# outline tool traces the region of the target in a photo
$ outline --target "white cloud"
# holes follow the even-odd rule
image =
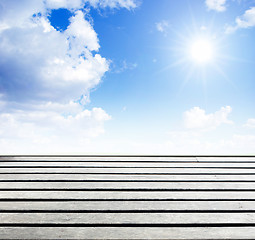
[[[98,52],[100,47],[98,37],[91,23],[86,18],[88,13],[79,10],[88,1],[82,0],[76,0],[72,1],[62,0],[32,1],[34,0],[14,1],[7,1],[3,0],[0,4],[0,70],[0,86],[4,95],[6,100],[18,101],[41,100],[66,102],[87,93],[93,88],[98,85],[102,77],[109,68],[109,61],[103,57]],[[74,16],[70,18],[70,24],[66,30],[61,32],[54,29],[47,17],[51,9],[66,8],[73,11]],[[122,7],[130,9],[138,6],[133,0],[111,0],[99,1],[91,0],[90,3],[95,7],[103,7],[118,8]]]
[[[156,28],[159,32],[166,33],[169,26],[169,23],[167,21],[163,20],[160,22],[156,23]]]
[[[243,126],[250,128],[255,128],[255,119],[248,119],[245,125]]]
[[[84,15],[82,11],[77,11],[75,16],[70,18],[70,22],[71,22],[67,30],[66,29],[66,34],[69,36],[75,36],[75,42],[72,41],[71,44],[73,44],[73,46],[78,45],[80,45],[80,42],[86,43],[88,50],[93,51],[93,50],[98,51],[100,46],[99,45],[97,35],[90,23],[84,19]],[[82,51],[82,49],[79,50]]]
[[[227,34],[235,32],[238,29],[243,28],[247,28],[254,27],[255,25],[255,7],[253,7],[245,11],[245,13],[241,16],[237,17],[235,21],[236,22],[235,26],[229,26],[226,28],[226,32]]]
[[[254,148],[255,144],[255,135],[248,135],[234,134],[231,139],[227,140],[222,140],[221,139],[219,147],[220,145],[221,149],[225,149],[224,148],[227,150],[228,148],[229,154],[254,154],[255,152]]]
[[[205,154],[210,155],[210,154],[214,155],[227,154],[225,155],[244,154],[255,154],[255,135],[235,134],[234,133],[224,136],[219,133],[215,139],[212,132],[202,132],[198,133],[194,131],[175,131],[168,133],[167,139],[162,141],[163,138],[151,138],[140,141],[136,138],[130,139],[112,139],[107,138],[107,142],[103,146],[104,150],[103,153],[107,154],[115,153],[122,154],[161,155],[196,155]]]
[[[32,100],[68,101],[77,98],[96,86],[100,82],[101,78],[108,69],[109,65],[108,61],[99,54],[93,52],[99,50],[99,41],[97,35],[90,22],[86,21],[84,13],[78,10],[70,20],[70,24],[67,29],[63,32],[58,31],[52,27],[48,19],[43,15],[38,15],[32,18],[32,15],[36,13],[37,8],[32,8],[30,14],[26,13],[26,18],[14,22],[9,21],[9,17],[4,18],[4,22],[8,25],[8,29],[3,30],[0,35],[0,67],[2,70],[0,74],[0,85],[4,95],[7,100],[23,101]],[[8,15],[8,11],[12,11],[7,4],[4,8]],[[22,8],[16,10],[22,12]],[[45,10],[41,8],[41,13]]]
[[[225,7],[226,1],[227,0],[206,0],[205,2],[208,9],[210,10],[214,10],[220,12],[222,12],[226,10],[226,5]]]
[[[138,7],[137,0],[70,0],[46,0],[46,5],[50,8],[52,9],[65,8],[72,10],[82,9],[81,8],[85,5],[83,4],[88,3],[95,8],[107,8],[105,7],[114,8],[123,8],[130,9],[128,10]]]
[[[86,3],[90,3],[94,7],[126,8],[131,9],[138,5],[132,0],[106,0],[102,1],[88,0],[21,0],[0,0],[0,7],[0,110],[0,141],[1,153],[8,152],[13,154],[18,152],[35,153],[41,149],[42,153],[66,150],[71,152],[76,150],[85,151],[84,147],[90,140],[104,132],[104,122],[112,118],[100,107],[89,110],[84,109],[84,103],[88,101],[90,90],[96,87],[100,82],[105,73],[109,68],[109,61],[100,55],[99,51],[100,47],[99,40],[92,23],[87,9],[83,9]],[[52,26],[48,17],[53,9],[65,8],[72,12],[72,17],[69,19],[70,23],[66,30],[59,31]],[[75,103],[78,98],[80,103]]]
[[[37,151],[40,151],[41,146],[36,144],[43,144],[45,152],[60,152],[73,151],[75,147],[80,146],[85,142],[104,133],[104,122],[112,118],[101,108],[94,108],[91,110],[84,109],[79,103],[71,102],[67,104],[61,104],[49,102],[41,105],[30,106],[30,109],[22,110],[14,110],[14,111],[0,114],[0,138],[1,152],[6,152],[10,151],[12,146],[12,151],[17,150],[17,143],[23,147],[23,151],[30,152],[31,147]]]
[[[79,9],[83,7],[84,6],[84,2],[86,1],[82,0],[71,0],[73,1],[67,0],[46,0],[46,4],[48,8],[53,9],[65,8],[70,9]]]
[[[124,8],[129,9],[129,10],[137,7],[138,5],[137,0],[88,0],[93,7],[97,7],[104,8],[108,7],[113,8]]]
[[[204,130],[213,129],[220,125],[224,123],[229,124],[233,122],[229,120],[228,121],[228,116],[231,112],[232,110],[230,106],[225,106],[227,107],[222,107],[220,110],[210,114],[206,114],[205,110],[202,109],[198,107],[195,107],[190,110],[185,112],[183,116],[184,118],[184,126],[189,129],[200,129]]]

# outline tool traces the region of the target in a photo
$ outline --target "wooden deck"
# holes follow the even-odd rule
[[[255,157],[155,157],[151,156],[139,157],[107,156],[103,157],[89,156],[72,157],[68,156],[24,156],[8,157],[0,157],[0,239],[204,239],[255,239]]]

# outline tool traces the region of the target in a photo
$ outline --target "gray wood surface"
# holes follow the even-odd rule
[[[70,212],[78,210],[89,210],[93,211],[100,210],[110,210],[115,211],[128,210],[132,211],[137,210],[143,211],[158,210],[172,211],[179,210],[188,211],[186,210],[195,211],[217,211],[221,210],[230,211],[255,211],[255,201],[213,201],[214,200],[206,201],[141,201],[126,201],[122,200],[118,201],[70,201],[66,202],[54,201],[47,202],[43,201],[33,202],[28,200],[20,202],[18,201],[1,201],[0,206],[0,212],[6,210],[20,211],[24,210],[54,210],[58,211],[63,210],[70,211]]]
[[[104,190],[109,189],[126,190],[124,189],[145,190],[181,190],[191,190],[195,189],[208,190],[241,190],[246,190],[255,191],[255,182],[249,182],[251,183],[243,182],[239,183],[231,182],[200,182],[202,183],[194,182],[29,182],[31,183],[23,182],[9,182],[8,184],[5,182],[0,182],[0,190],[5,189],[16,189],[14,190],[23,189],[75,189],[86,190],[100,189]]]
[[[124,168],[120,169],[116,168],[35,168],[37,169],[31,168],[0,168],[0,174],[5,173],[13,173],[11,174],[20,173],[29,173],[33,174],[38,173],[76,173],[74,174],[81,173],[86,173],[91,174],[95,173],[106,174],[134,174],[159,174],[167,174],[171,175],[184,174],[189,174],[193,175],[198,174],[204,175],[209,174],[213,175],[218,174],[223,174],[227,175],[234,174],[239,175],[244,174],[251,174],[255,175],[255,169],[213,169],[187,168],[183,169],[177,168],[168,168],[170,169],[164,168]]]
[[[184,157],[156,157],[158,156],[150,157],[136,156],[128,157],[130,156],[125,157],[113,156],[103,156],[105,157],[97,156],[87,156],[89,157],[83,156],[37,156],[11,157],[6,157],[2,156],[4,157],[0,157],[0,160],[5,161],[12,161],[16,160],[21,161],[31,160],[36,161],[42,161],[40,160],[47,161],[98,161],[120,161],[118,162],[125,161],[146,161],[144,162],[151,161],[175,161],[179,162],[186,161],[193,161],[191,162],[197,161],[197,157],[188,157],[190,156]],[[253,159],[255,160],[255,156]],[[252,156],[251,158],[248,159],[252,159]]]
[[[1,228],[0,226],[0,239],[71,239],[122,239],[120,240],[127,239],[169,239],[176,240],[185,239],[194,240],[201,239],[199,240],[239,239],[253,240],[255,235],[255,227],[195,227],[194,228],[190,227],[187,228],[183,227],[96,227],[70,227],[66,228],[62,227],[44,227],[40,228],[30,227],[7,227]]]
[[[100,181],[107,180],[105,181],[114,180],[129,180],[136,181],[143,180],[150,181],[165,180],[172,181],[170,180],[179,181],[211,181],[215,180],[223,181],[221,180],[230,181],[255,181],[255,175],[230,175],[226,174],[222,175],[213,174],[207,175],[192,175],[188,174],[176,175],[169,175],[137,174],[96,174],[49,174],[45,173],[37,174],[14,174],[11,173],[7,174],[0,174],[0,181],[11,180],[21,181],[22,180],[51,180],[49,181],[56,180],[95,180]]]
[[[0,224],[13,223],[18,223],[49,224],[109,224],[155,224],[180,224],[178,223],[187,224],[210,224],[219,223],[223,224],[227,222],[228,223],[235,223],[239,224],[248,223],[254,223],[255,217],[255,213],[56,213],[36,213],[38,214],[30,213],[1,213],[0,218]]]
[[[255,239],[255,156],[243,157],[220,157],[216,156],[208,157],[195,157],[139,156],[133,157],[109,156],[103,157],[95,156],[0,156],[0,239],[205,239]]]
[[[20,161],[16,162],[8,162],[0,160],[0,168],[13,167],[19,167],[23,168],[30,167],[34,168],[41,167],[47,168],[48,167],[66,168],[79,167],[83,168],[89,167],[93,168],[95,167],[106,168],[110,167],[117,168],[135,168],[139,167],[144,168],[214,168],[246,168],[250,169],[255,168],[255,163],[241,163],[221,162],[217,163],[207,162],[133,162],[106,162],[108,161],[100,162],[47,162],[43,161],[37,162],[24,162]]]
[[[122,191],[88,191],[90,192],[84,191],[49,191],[23,191],[18,190],[14,191],[0,191],[0,200],[3,199],[83,199],[87,200],[92,199],[103,199],[107,200],[116,199],[126,199],[124,200],[133,199],[170,199],[232,199],[250,199],[255,200],[255,191],[240,192],[232,191],[231,192],[219,191],[210,192],[206,191],[196,191],[192,192],[182,191],[175,192],[175,191],[166,192],[158,191],[149,192],[133,191],[126,192]]]

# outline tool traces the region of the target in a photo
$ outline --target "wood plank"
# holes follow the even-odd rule
[[[3,224],[12,223],[19,224],[17,223],[26,224],[135,224],[202,224],[213,224],[218,223],[222,224],[227,223],[234,223],[241,224],[254,223],[255,213],[0,213],[0,225]]]
[[[71,239],[147,239],[171,239],[180,240],[186,239],[193,240],[198,239],[202,240],[229,239],[252,239],[255,235],[255,227],[223,227],[219,228],[215,227],[185,227],[137,227],[139,228],[131,227],[96,227],[98,228],[90,227],[70,227],[66,228],[62,227],[45,227],[41,228],[29,227],[0,227],[0,239]]]
[[[240,157],[242,156],[235,157],[237,156],[232,156],[226,157],[228,156],[222,157],[213,156],[213,157],[208,156],[206,157],[196,157],[196,160],[199,162],[204,162],[202,161],[211,162],[218,161],[227,162],[231,161],[236,162],[240,162],[255,161],[255,156],[248,156]]]
[[[142,180],[151,181],[164,180],[187,181],[196,181],[200,180],[207,181],[211,181],[216,180],[221,181],[225,180],[230,181],[255,181],[255,175],[216,175],[218,174],[212,175],[142,175],[144,174],[136,175],[119,175],[111,174],[113,175],[107,174],[109,175],[103,174],[13,174],[0,174],[0,181],[11,180],[19,181],[26,180],[50,180],[48,181],[57,180],[94,180],[98,181],[103,180],[103,181],[118,180],[120,181],[125,180],[129,180],[133,181]]]
[[[142,210],[183,210],[221,210],[232,211],[230,210],[242,211],[246,210],[255,211],[255,201],[190,201],[140,201],[123,201],[83,201],[66,201],[68,202],[54,201],[49,202],[41,201],[36,202],[28,201],[19,202],[7,201],[1,201],[0,206],[0,211],[5,210],[57,210],[69,210],[73,211],[78,210]]]
[[[20,173],[29,173],[33,174],[40,173],[63,173],[67,174],[70,173],[75,173],[75,174],[79,173],[102,174],[102,173],[107,174],[131,174],[129,173],[140,174],[138,173],[146,174],[192,174],[190,175],[200,174],[204,175],[209,174],[234,174],[238,175],[245,174],[255,174],[255,169],[199,169],[197,168],[193,169],[183,168],[185,169],[173,168],[169,169],[161,168],[121,168],[123,169],[109,168],[106,169],[102,168],[35,168],[37,169],[31,168],[0,168],[0,174],[7,173],[13,173],[11,174]]]
[[[15,191],[0,191],[0,200],[3,199],[81,199],[85,200],[94,199],[102,199],[106,200],[117,199],[121,199],[126,200],[131,199],[162,199],[171,199],[175,200],[182,199],[219,199],[232,199],[230,200],[239,199],[251,199],[255,200],[255,191],[239,192],[224,192],[220,191],[210,192],[201,191],[187,192],[183,191],[173,192],[163,192],[159,191],[147,192],[141,192],[133,191],[127,192],[105,191],[88,191],[90,192],[82,191],[23,191],[17,190]]]
[[[64,156],[55,156],[47,157],[49,156],[43,157],[45,156],[34,157],[30,157],[26,156],[24,157],[0,157],[0,161],[71,161],[104,161],[126,161],[130,162],[137,161],[156,161],[154,162],[163,161],[176,161],[180,162],[184,161],[193,162],[197,162],[196,157],[156,157],[158,156],[152,157],[139,157],[141,156],[125,157],[112,156],[110,157],[92,157],[94,156],[86,157],[78,157],[72,156],[74,157]]]
[[[47,162],[43,161],[39,162],[0,162],[0,168],[5,167],[29,167],[33,168],[40,167],[78,167],[84,168],[89,167],[93,168],[94,167],[106,168],[110,167],[119,168],[135,168],[139,167],[144,168],[255,168],[255,163],[226,163],[224,162],[220,163],[190,162],[192,163],[180,162],[161,162],[157,163],[145,162],[92,162]]]
[[[5,224],[5,227],[0,227],[0,239],[87,239],[192,239],[253,239],[255,235],[255,157],[167,157],[127,157],[115,156],[101,157],[82,157],[44,156],[38,157],[20,156],[18,157],[0,157],[0,224]],[[96,224],[119,224],[119,228],[114,225],[101,227]],[[188,228],[187,225],[169,226],[169,224],[190,224]],[[94,227],[84,226],[84,224],[95,224]],[[58,224],[68,224],[65,228]],[[136,224],[149,224],[147,227]],[[57,223],[53,228],[49,224]],[[15,224],[20,224],[10,228]],[[27,224],[25,228],[21,226]]]
[[[216,156],[211,157],[207,156],[208,157],[182,156],[127,156],[22,156],[5,157],[0,157],[0,161],[126,161],[130,162],[137,161],[153,161],[157,162],[164,161],[176,161],[183,162],[181,161],[202,162],[212,162],[216,161],[221,162],[245,162],[249,161],[255,162],[255,156],[224,156],[220,157]]]
[[[219,189],[226,190],[230,189],[239,190],[255,190],[255,182],[251,183],[236,183],[230,182],[226,183],[204,182],[198,183],[200,182],[184,182],[186,183],[180,182],[142,182],[30,182],[29,184],[26,182],[0,182],[0,189],[45,189],[55,189],[53,188],[62,189],[124,189],[146,189],[151,190],[156,189],[160,190],[169,189],[175,190],[182,189],[209,189],[207,190],[214,189]]]

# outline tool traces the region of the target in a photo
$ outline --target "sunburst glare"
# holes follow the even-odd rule
[[[213,50],[214,52],[213,46],[210,40],[206,39],[196,39],[192,44],[190,48],[190,53],[192,60],[199,64],[204,64],[208,62],[213,59]]]

